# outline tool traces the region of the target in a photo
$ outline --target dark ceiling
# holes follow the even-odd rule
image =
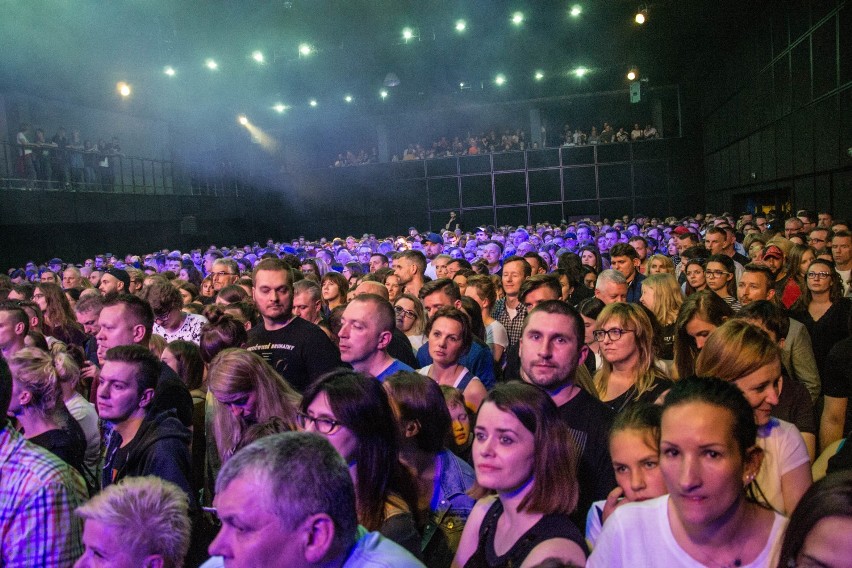
[[[469,103],[533,99],[586,92],[626,88],[625,72],[634,65],[652,85],[676,84],[712,65],[718,50],[732,48],[744,18],[753,17],[755,1],[663,0],[649,3],[649,20],[643,27],[633,23],[639,0],[554,1],[550,0],[473,0],[469,1],[407,0],[340,1],[324,0],[261,1],[197,0],[35,1],[4,1],[0,27],[0,90],[16,90],[98,106],[125,108],[132,112],[167,119],[250,113],[262,121],[284,120],[272,108],[277,102],[291,107],[283,116],[310,112],[366,114]],[[387,73],[394,72],[401,80],[384,101],[378,96]],[[134,88],[130,100],[120,102],[114,85],[125,80]],[[298,46],[305,41],[317,50],[308,57],[299,57]],[[591,72],[580,80],[569,72],[581,65]],[[524,13],[524,22],[517,27],[509,21],[516,10]],[[255,49],[263,52],[266,62],[259,66],[250,56]],[[207,58],[215,59],[220,67],[214,73],[203,66]],[[401,30],[409,26],[416,36],[404,42]],[[454,27],[459,18],[468,24],[464,33],[457,33]],[[575,19],[568,13],[575,3],[583,9]],[[500,88],[493,80],[499,72],[507,78]],[[168,64],[176,69],[175,77],[162,72]],[[310,98],[318,100],[317,110],[307,106]],[[534,79],[536,70],[545,73],[541,82]],[[347,93],[354,98],[350,105],[342,100]]]

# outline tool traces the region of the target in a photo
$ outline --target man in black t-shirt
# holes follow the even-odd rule
[[[270,258],[260,261],[255,267],[252,278],[254,283],[253,298],[262,317],[262,325],[255,326],[249,331],[246,349],[260,355],[298,391],[302,392],[315,378],[341,365],[339,353],[333,343],[319,327],[293,314],[293,293],[292,276],[288,265],[279,259]]]
[[[594,501],[606,499],[609,493],[616,485],[614,473],[608,448],[609,431],[615,414],[598,399],[575,384],[575,372],[588,354],[584,341],[585,334],[583,322],[577,311],[566,303],[558,300],[550,300],[538,304],[527,316],[519,344],[519,353],[523,380],[546,390],[558,407],[560,414],[568,425],[577,448],[578,466],[579,503],[571,517],[580,527],[584,526],[586,514]]]

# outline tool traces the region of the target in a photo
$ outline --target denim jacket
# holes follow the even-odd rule
[[[430,512],[428,521],[424,527],[421,547],[425,563],[431,567],[449,567],[459,544],[462,531],[475,503],[474,499],[467,495],[467,491],[472,487],[475,481],[475,475],[472,467],[448,450],[444,450],[437,455],[440,462],[440,477],[438,485],[438,493],[433,501],[433,508]]]

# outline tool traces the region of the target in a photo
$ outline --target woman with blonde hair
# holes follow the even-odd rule
[[[647,275],[666,274],[675,274],[675,266],[672,259],[662,254],[654,254],[647,259]]]
[[[647,277],[642,283],[642,294],[639,302],[652,312],[660,326],[660,340],[661,348],[658,354],[660,359],[672,360],[674,356],[673,351],[677,316],[683,303],[683,294],[675,276],[669,273],[661,273]]]
[[[417,298],[412,295],[405,293],[399,295],[394,303],[394,308],[396,316],[396,327],[405,334],[409,341],[415,354],[417,351],[426,341],[424,331],[428,320],[422,302]]]
[[[594,338],[600,343],[603,360],[602,366],[595,375],[594,381],[598,396],[604,403],[616,412],[620,412],[637,401],[653,402],[673,384],[656,365],[653,341],[653,327],[651,321],[642,308],[634,304],[624,303],[614,303],[605,307],[597,318]]]
[[[698,376],[717,377],[735,384],[742,392],[752,407],[758,430],[757,444],[763,449],[764,459],[755,480],[760,500],[782,514],[790,515],[812,482],[810,460],[806,445],[798,429],[792,424],[771,416],[782,387],[781,351],[776,343],[762,330],[743,320],[734,319],[723,324],[709,336],[696,362],[695,371]]]
[[[296,430],[298,406],[300,401],[298,393],[266,362],[260,356],[242,349],[230,348],[221,352],[211,361],[208,372],[209,401],[212,405],[212,433],[222,463],[231,457],[248,427],[273,417],[282,418],[291,430]]]

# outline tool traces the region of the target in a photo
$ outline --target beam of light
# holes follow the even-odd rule
[[[131,89],[129,85],[125,82],[119,82],[116,87],[119,94],[123,97],[128,97],[131,93]]]
[[[239,115],[238,120],[241,125],[245,127],[250,134],[252,142],[256,143],[267,152],[271,154],[277,153],[279,145],[277,140],[255,125],[250,122],[245,115]]]
[[[571,8],[570,12],[569,12],[572,17],[576,18],[580,16],[582,12],[582,8],[583,7],[578,4],[574,4]]]
[[[256,62],[261,64],[264,63],[264,54],[260,51],[255,51],[252,53],[252,57]]]
[[[313,53],[313,49],[310,45],[306,43],[303,43],[299,45],[298,50],[300,55],[303,56],[308,56],[312,54]]]
[[[466,23],[465,20],[458,20],[455,25],[455,29],[457,32],[461,32],[465,31],[466,27]]]
[[[506,77],[502,74],[498,74],[495,78],[494,82],[499,86],[500,86],[504,85],[506,81]]]
[[[536,71],[534,76],[535,80],[540,81],[544,78],[544,73],[541,71]]]
[[[211,59],[207,59],[205,63],[206,67],[211,70],[217,70],[218,68],[218,64],[215,60]]]
[[[589,71],[587,68],[583,67],[579,67],[572,71],[572,72],[576,77],[581,78],[585,76]]]
[[[511,20],[513,24],[517,26],[522,24],[524,20],[524,14],[521,12],[515,12],[512,16]]]
[[[164,69],[164,73],[168,76],[171,77],[175,76],[176,72],[174,68],[170,66],[166,66]]]
[[[309,101],[309,105],[312,107],[316,107],[318,104],[318,102],[314,99],[312,99]]]
[[[245,115],[239,115],[238,117],[238,121],[241,125],[246,126],[250,123]]]

